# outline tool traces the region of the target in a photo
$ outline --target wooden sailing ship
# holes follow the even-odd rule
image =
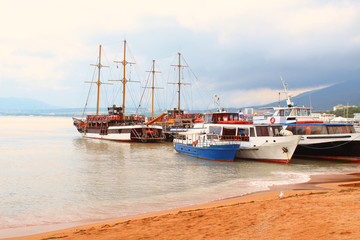
[[[152,120],[154,124],[162,126],[167,141],[173,141],[173,135],[180,132],[184,132],[191,128],[197,119],[200,119],[203,115],[199,113],[185,113],[181,108],[181,85],[188,85],[191,83],[186,83],[181,81],[181,68],[188,66],[181,64],[181,53],[178,53],[178,64],[171,66],[178,68],[178,81],[170,83],[168,84],[173,84],[177,85],[178,89],[177,91],[178,95],[178,107],[173,109],[168,110],[166,114],[161,117],[154,119],[154,109],[153,110],[154,102],[154,89],[157,89],[154,86],[154,75],[159,71],[155,71],[155,64],[153,60],[153,68],[151,72],[153,77],[152,86],[152,102],[152,117],[150,118],[155,120]]]
[[[96,115],[88,115],[84,118],[77,118],[73,117],[73,122],[78,131],[84,136],[82,137],[117,141],[152,142],[160,142],[164,140],[164,136],[162,127],[158,125],[153,125],[152,122],[145,123],[145,117],[136,115],[130,116],[125,116],[125,97],[126,83],[131,82],[126,79],[126,65],[131,63],[126,60],[126,41],[124,41],[124,60],[118,63],[123,64],[123,79],[113,81],[121,81],[123,89],[123,102],[122,107],[114,105],[108,108],[108,114],[103,115],[99,115],[100,89],[100,85],[107,84],[100,81],[100,74],[101,68],[106,66],[101,65],[101,44],[99,50],[99,62],[95,65],[98,69],[98,80],[95,82],[90,82],[97,84],[97,100]]]

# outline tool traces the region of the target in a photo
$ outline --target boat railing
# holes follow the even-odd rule
[[[239,136],[231,135],[221,135],[220,138],[221,140],[236,141],[243,141],[248,142],[249,140],[249,136],[243,135]]]

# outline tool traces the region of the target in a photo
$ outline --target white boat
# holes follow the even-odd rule
[[[196,132],[200,132],[211,133],[219,135],[222,140],[232,141],[235,143],[240,143],[240,147],[236,155],[236,158],[268,162],[285,163],[285,164],[289,163],[300,140],[301,136],[295,136],[290,132],[282,129],[282,125],[258,124],[254,124],[250,121],[246,121],[240,120],[239,113],[217,112],[218,113],[204,114],[204,123],[197,123],[191,131]]]
[[[356,132],[353,124],[349,123],[325,123],[314,118],[311,113],[311,108],[303,106],[303,107],[294,106],[294,104],[291,100],[287,90],[287,86],[281,78],[287,97],[287,106],[283,107],[271,107],[274,111],[273,115],[268,117],[258,116],[253,119],[254,123],[273,124],[281,124],[283,128],[290,131],[295,135],[302,136],[294,155],[299,157],[340,160],[360,162],[360,133]]]

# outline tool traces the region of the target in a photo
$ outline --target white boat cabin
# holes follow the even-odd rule
[[[220,139],[226,140],[249,141],[249,138],[254,137],[263,137],[284,136],[284,131],[282,125],[256,125],[248,124],[250,125],[242,124],[210,124],[206,126],[208,133],[216,134],[220,136]]]
[[[309,107],[295,107],[292,106],[288,107],[273,107],[274,111],[275,111],[272,116],[267,117],[263,116],[254,116],[253,121],[257,123],[276,124],[293,123],[297,122],[314,121],[314,119],[312,115],[311,114],[311,108]]]

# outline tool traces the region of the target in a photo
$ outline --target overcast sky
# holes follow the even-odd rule
[[[84,0],[63,0],[59,1],[43,0],[2,0],[0,11],[0,97],[21,97],[32,98],[63,107],[77,107],[85,101],[88,86],[83,82],[91,80],[92,71],[89,65],[96,62],[100,43],[104,46],[105,61],[120,60],[110,58],[119,56],[123,40],[126,39],[135,58],[143,71],[150,70],[153,58],[160,62],[165,59],[169,59],[180,51],[197,77],[200,85],[210,95],[216,94],[221,97],[222,107],[239,107],[276,101],[282,87],[280,76],[284,78],[293,94],[347,80],[360,79],[360,1],[322,0],[228,0],[216,1],[184,0],[180,1],[164,0],[100,1]],[[168,69],[161,69],[163,75],[167,74]]]

